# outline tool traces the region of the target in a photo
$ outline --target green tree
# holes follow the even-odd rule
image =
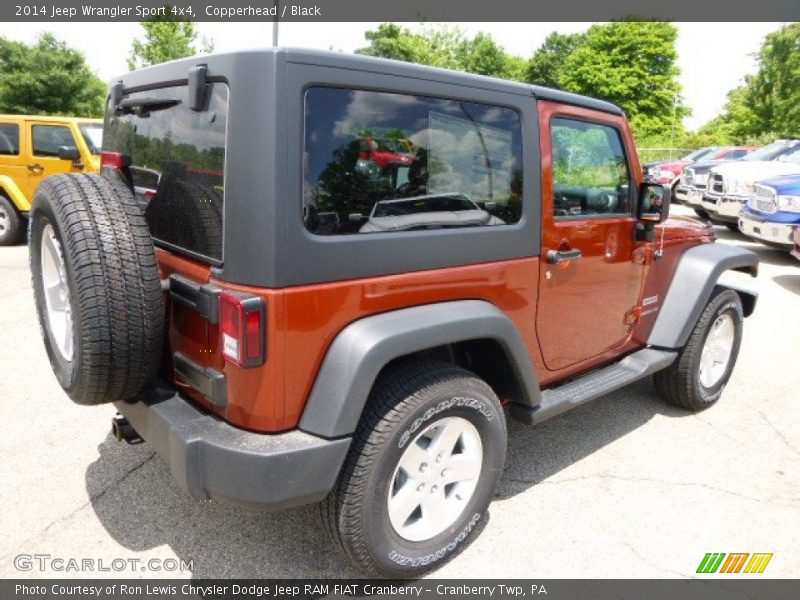
[[[541,46],[536,50],[527,67],[526,79],[532,83],[549,87],[560,88],[564,87],[564,69],[567,58],[585,39],[585,34],[561,34],[557,32],[551,32]]]
[[[413,33],[408,29],[394,24],[384,23],[374,30],[367,31],[364,36],[370,45],[355,51],[360,54],[381,57],[509,79],[523,81],[526,76],[527,65],[525,59],[507,54],[488,34],[480,33],[472,38],[467,37],[462,30],[456,27],[449,27],[434,29],[426,29],[419,33]]]
[[[191,22],[159,16],[159,20],[148,20],[140,23],[144,31],[144,40],[134,39],[132,45],[131,52],[127,60],[128,68],[132,70],[181,58],[193,56],[201,52],[208,53],[213,51],[213,42],[205,38],[201,39],[199,52],[195,45],[198,35],[195,24]]]
[[[92,72],[82,53],[69,47],[49,33],[40,34],[34,45],[0,38],[0,112],[28,114],[52,114],[74,116],[102,116],[107,85]]]
[[[768,34],[757,56],[759,68],[755,75],[746,79],[747,87],[745,102],[750,108],[754,123],[749,124],[756,130],[751,133],[761,133],[768,132],[779,137],[795,136],[800,134],[800,23],[791,23],[772,33]],[[730,117],[746,132],[748,128],[748,122],[740,123],[733,112]]]
[[[748,101],[748,89],[745,84],[730,91],[727,96],[727,100],[722,113],[701,127],[697,133],[704,136],[713,136],[718,143],[741,143],[747,138],[758,135],[761,127]]]
[[[559,73],[561,87],[567,90],[610,101],[622,107],[630,118],[634,131],[641,136],[667,134],[674,126],[677,134],[682,130],[681,121],[689,112],[682,102],[676,51],[677,29],[673,23],[646,21],[622,21],[590,26],[585,36],[567,56]]]
[[[715,137],[725,143],[763,143],[775,138],[800,136],[800,23],[791,23],[766,36],[757,57],[758,69],[756,73],[745,77],[743,84],[729,92],[722,113],[699,129],[698,134]]]

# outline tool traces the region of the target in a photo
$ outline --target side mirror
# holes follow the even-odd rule
[[[642,222],[655,224],[660,223],[667,219],[669,215],[669,207],[671,200],[671,189],[667,186],[651,183],[645,183],[641,186],[637,204],[637,218]]]
[[[80,152],[77,147],[73,146],[60,146],[58,150],[58,155],[59,159],[76,161],[80,159]]]

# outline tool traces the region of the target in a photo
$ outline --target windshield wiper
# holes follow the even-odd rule
[[[140,117],[147,118],[151,112],[168,109],[181,103],[179,99],[151,97],[145,96],[134,98],[126,98],[120,101],[116,109],[123,114],[135,114]]]

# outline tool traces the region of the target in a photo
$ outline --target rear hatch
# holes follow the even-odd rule
[[[205,100],[198,105],[195,92],[187,85],[171,85],[155,89],[117,91],[107,108],[102,158],[103,168],[123,177],[143,209],[155,245],[162,278],[169,286],[167,297],[168,343],[164,358],[163,375],[187,395],[210,410],[228,419],[232,410],[236,416],[233,420],[245,425],[250,411],[234,410],[228,397],[231,380],[241,379],[241,371],[264,363],[265,300],[213,280],[212,270],[223,263],[226,136],[229,92],[226,82],[206,83]]]

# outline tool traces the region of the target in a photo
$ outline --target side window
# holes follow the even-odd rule
[[[738,159],[748,154],[750,150],[742,149],[737,149],[732,151],[727,155],[725,157],[726,160]]]
[[[554,212],[556,217],[574,217],[630,214],[630,173],[619,131],[612,126],[565,118],[553,118],[551,124],[553,176]]]
[[[34,125],[32,128],[32,143],[33,153],[35,156],[50,157],[58,157],[60,146],[76,147],[76,143],[71,132],[68,127],[57,125]]]
[[[19,155],[19,125],[12,123],[0,123],[0,155]]]
[[[512,224],[519,221],[521,212],[522,169],[521,126],[518,112],[504,107],[430,97],[346,89],[315,87],[306,91],[303,203],[304,222],[308,230],[319,235],[359,234]]]

